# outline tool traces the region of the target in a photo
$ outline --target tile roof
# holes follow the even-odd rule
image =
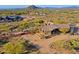
[[[63,27],[68,28],[70,27],[69,24],[50,24],[48,25],[49,24],[45,25],[42,26],[42,30],[46,31],[50,31],[57,28],[65,28]]]

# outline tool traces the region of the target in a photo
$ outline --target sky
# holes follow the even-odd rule
[[[0,9],[8,9],[19,8],[25,8],[29,6],[26,5],[0,5]]]
[[[0,9],[9,9],[22,8],[26,8],[30,5],[0,5]],[[44,7],[42,8],[48,7],[52,7],[59,8],[66,7],[75,6],[79,6],[79,5],[35,5],[38,7]]]
[[[68,7],[75,6],[79,6],[79,5],[36,5],[39,7],[44,7],[42,8],[47,7],[53,7],[57,8]]]

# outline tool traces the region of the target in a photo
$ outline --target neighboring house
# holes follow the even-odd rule
[[[0,22],[8,22],[15,21],[19,21],[25,19],[21,16],[16,15],[14,16],[0,16]]]
[[[15,15],[17,16],[6,16],[5,20],[6,19],[8,21],[18,21],[23,20],[23,17],[19,16]]]
[[[35,14],[41,16],[46,16],[48,14],[40,12],[36,12]]]

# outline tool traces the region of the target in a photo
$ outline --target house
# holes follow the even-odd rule
[[[66,24],[56,24],[48,23],[46,24],[45,24],[41,27],[42,31],[42,32],[46,33],[50,32],[48,33],[55,34],[60,34],[62,32],[58,29],[63,28],[69,28],[68,34],[69,33],[73,35],[75,34],[79,34],[79,27],[75,26],[76,25]]]
[[[0,16],[0,22],[7,22],[16,21],[20,21],[24,19],[24,17],[17,15],[13,16]]]
[[[18,21],[23,20],[23,17],[17,15],[15,16],[7,16],[4,18],[8,21]]]

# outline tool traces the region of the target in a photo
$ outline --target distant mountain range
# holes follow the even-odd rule
[[[16,5],[11,7],[11,6],[8,6],[8,5],[7,6],[2,6],[0,5],[0,10],[3,10],[3,9],[6,10],[7,9],[11,10],[12,9],[16,10],[17,9],[18,10],[18,9],[40,9],[40,8],[47,8],[47,9],[61,9],[61,8],[79,8],[79,5],[30,5],[29,7],[28,5],[20,6],[19,5]],[[12,8],[13,7],[13,8]]]
[[[26,8],[33,9],[44,8],[51,9],[55,9],[59,8],[57,9],[62,8],[79,8],[78,4],[77,6],[71,6],[73,5],[69,6],[71,5],[67,6],[60,6],[56,5],[58,6],[53,6],[53,5],[50,7],[44,7],[32,5],[30,6],[29,6]]]

